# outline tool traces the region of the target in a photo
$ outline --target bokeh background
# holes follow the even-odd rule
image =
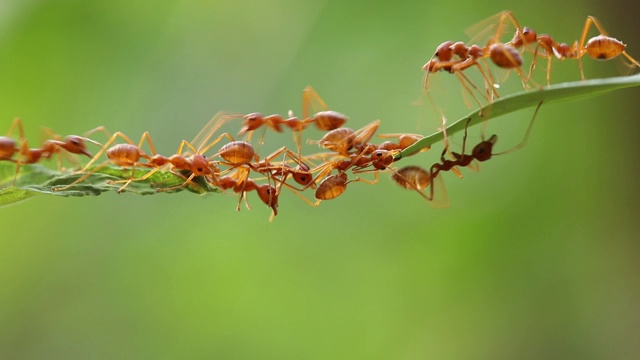
[[[529,142],[524,149],[486,162],[479,173],[467,171],[463,180],[444,174],[451,207],[433,210],[416,193],[399,188],[384,173],[377,185],[353,183],[341,197],[312,208],[287,191],[280,196],[280,214],[269,224],[269,212],[252,193],[253,211],[235,212],[237,197],[231,193],[201,197],[188,193],[142,197],[131,194],[78,198],[43,196],[0,210],[0,359],[212,358],[221,359],[474,359],[483,358],[630,359],[640,357],[640,270],[638,166],[638,89],[586,99],[543,106]],[[216,111],[300,114],[301,90],[312,84],[332,109],[348,114],[353,128],[381,118],[381,132],[434,132],[440,116],[429,106],[414,103],[421,98],[422,65],[441,41],[469,39],[465,28],[506,8],[514,11],[520,22],[568,42],[578,38],[587,15],[596,15],[611,34],[627,42],[630,55],[640,58],[640,36],[637,31],[638,3],[619,1],[550,1],[527,2],[483,1],[449,3],[428,1],[163,1],[3,0],[0,4],[0,126],[4,130],[15,116],[23,117],[29,138],[37,138],[41,125],[63,134],[80,133],[99,125],[137,137],[150,130],[161,153],[173,152],[181,139],[191,139]],[[455,78],[439,73],[432,79],[438,100],[450,121],[468,113]],[[532,113],[532,109],[489,122],[487,131],[501,136],[496,151],[520,142]],[[620,74],[615,63],[584,60],[588,78]],[[554,79],[578,80],[577,62],[568,60],[554,68]],[[404,163],[426,166],[438,160],[440,146]],[[264,148],[291,145],[291,135],[267,136]],[[502,91],[504,95],[518,89],[517,76],[509,77]],[[480,127],[470,129],[470,143],[480,140]],[[306,137],[318,139],[322,134],[311,129]]]

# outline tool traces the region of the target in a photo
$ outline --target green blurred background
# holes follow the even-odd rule
[[[543,107],[526,148],[483,164],[480,173],[466,171],[463,181],[444,173],[451,205],[449,209],[432,209],[414,192],[400,189],[384,175],[377,185],[351,184],[344,196],[313,209],[287,191],[281,195],[279,216],[269,224],[269,212],[252,193],[253,211],[234,211],[237,199],[233,193],[200,197],[187,193],[142,197],[130,194],[80,198],[41,196],[0,210],[0,359],[214,358],[225,359],[475,359],[482,358],[631,359],[640,357],[640,271],[638,167],[638,89]],[[41,125],[63,134],[80,133],[99,125],[137,137],[150,130],[161,153],[173,152],[181,139],[191,139],[217,110],[286,114],[289,109],[299,114],[302,88],[312,84],[332,109],[348,114],[353,128],[381,118],[381,132],[433,132],[440,120],[433,108],[412,104],[421,96],[421,67],[444,40],[468,40],[465,28],[504,9],[513,10],[520,22],[569,42],[579,37],[586,15],[596,15],[610,33],[627,43],[629,55],[640,58],[640,36],[637,30],[638,3],[585,1],[518,3],[499,1],[456,2],[410,1],[175,1],[2,0],[0,8],[0,129],[6,129],[13,117],[23,117],[29,138],[36,138]],[[491,121],[486,130],[499,135],[498,152],[520,141],[534,109]],[[433,79],[439,101],[451,121],[467,113],[456,78],[438,73]],[[586,58],[587,78],[619,74],[615,62],[598,63]],[[554,62],[554,80],[578,80],[576,61]],[[437,160],[440,146],[403,163],[427,166]],[[291,145],[290,133],[266,138],[270,146]],[[509,77],[503,95],[518,87],[517,76]],[[470,130],[470,143],[478,142],[481,128]],[[309,139],[323,135],[311,129]]]

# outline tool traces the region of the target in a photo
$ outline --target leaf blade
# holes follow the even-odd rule
[[[508,114],[515,111],[535,106],[541,102],[550,103],[594,96],[612,91],[631,87],[640,86],[640,73],[635,75],[602,79],[595,79],[566,83],[556,84],[537,90],[526,91],[503,97],[482,109],[473,112],[447,126],[446,131],[448,135],[463,131],[466,126],[471,127],[493,118]],[[410,156],[444,139],[444,131],[439,131],[423,138],[404,150],[395,157],[396,161],[404,157]]]

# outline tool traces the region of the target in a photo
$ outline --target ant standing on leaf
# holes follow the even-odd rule
[[[12,184],[15,185],[20,169],[23,164],[33,164],[37,163],[42,159],[48,159],[57,154],[61,154],[63,150],[69,153],[83,155],[89,157],[93,156],[88,151],[85,143],[88,142],[101,146],[101,144],[89,138],[84,136],[70,135],[61,140],[55,134],[55,138],[44,141],[40,148],[30,148],[24,132],[22,121],[20,118],[15,118],[10,126],[6,136],[0,136],[0,160],[9,161],[16,163],[16,170]],[[10,137],[16,127],[20,136],[20,146]],[[86,133],[87,136],[97,131],[104,131],[104,127],[99,127]],[[18,160],[12,158],[18,153]],[[61,167],[60,160],[58,166]]]

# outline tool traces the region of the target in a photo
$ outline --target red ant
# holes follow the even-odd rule
[[[26,164],[33,164],[38,162],[43,158],[48,159],[64,150],[70,153],[84,155],[89,157],[93,156],[87,150],[85,142],[89,142],[101,146],[99,143],[89,138],[75,135],[70,135],[64,138],[64,140],[53,139],[45,140],[40,148],[29,148],[24,132],[22,120],[16,117],[10,126],[6,136],[0,136],[0,160],[10,161],[16,163],[16,170],[13,182],[15,184],[21,165]],[[20,135],[21,143],[19,148],[16,142],[10,136],[16,126]],[[100,127],[88,132],[87,135],[100,130],[104,131],[104,128]],[[12,158],[18,153],[21,157],[17,160]]]
[[[103,147],[82,170],[86,173],[69,185],[52,190],[59,191],[65,190],[81,182],[111,163],[121,167],[130,167],[132,171],[129,179],[114,181],[109,183],[125,183],[117,190],[119,194],[130,184],[135,181],[143,181],[167,165],[171,165],[172,170],[187,170],[191,173],[189,177],[185,177],[180,173],[172,171],[175,175],[182,177],[185,181],[180,185],[174,187],[155,190],[164,191],[185,187],[190,184],[195,176],[212,176],[214,172],[206,158],[197,152],[189,142],[183,140],[179,146],[178,153],[169,157],[157,154],[149,133],[144,131],[138,144],[133,143],[126,135],[120,132],[115,132]],[[140,178],[135,178],[135,170],[138,167],[153,169]],[[108,160],[88,171],[92,164],[99,159],[102,153],[106,153]],[[182,155],[184,146],[189,147],[195,154],[186,157]],[[146,140],[151,151],[151,155],[144,152],[141,147]],[[126,143],[110,146],[117,138],[123,139]],[[141,158],[147,161],[141,163]]]
[[[522,36],[516,34],[511,42],[515,48],[531,43],[536,43],[533,60],[530,67],[528,78],[530,78],[535,67],[538,54],[540,49],[544,50],[543,56],[547,58],[547,85],[550,85],[551,67],[551,61],[554,56],[561,60],[568,58],[578,60],[580,74],[583,81],[585,78],[581,59],[585,55],[597,60],[609,60],[622,55],[631,63],[631,67],[640,67],[640,63],[633,58],[625,51],[626,45],[615,38],[609,36],[600,23],[594,16],[588,16],[585,22],[580,39],[575,41],[572,47],[565,43],[558,43],[548,34],[537,35],[534,29],[525,27],[522,31]],[[600,34],[586,41],[587,34],[592,24],[596,27]]]
[[[495,84],[495,81],[488,66],[486,70],[477,60],[489,58],[493,63],[502,68],[516,71],[520,77],[524,88],[527,90],[529,81],[525,76],[521,68],[523,61],[519,52],[510,43],[501,43],[499,39],[506,21],[511,22],[517,29],[517,36],[523,37],[521,29],[513,14],[509,11],[504,11],[490,18],[497,18],[497,29],[494,35],[483,48],[477,45],[466,45],[461,42],[446,41],[439,45],[431,58],[422,68],[426,73],[423,81],[424,87],[428,95],[428,86],[429,74],[443,70],[455,74],[459,79],[463,87],[474,99],[481,108],[482,104],[472,90],[480,92],[479,88],[462,72],[473,66],[477,67],[483,77],[485,92],[483,96],[488,102],[493,102],[494,97],[499,97]]]
[[[317,128],[323,131],[330,131],[341,127],[347,122],[347,117],[339,112],[329,110],[328,106],[311,86],[307,86],[303,91],[302,110],[302,119],[296,118],[290,110],[288,118],[276,114],[265,116],[259,113],[251,113],[244,116],[244,121],[238,135],[249,134],[248,140],[250,140],[251,133],[261,127],[266,126],[277,132],[282,132],[282,126],[290,128],[293,132],[294,140],[297,146],[298,154],[301,154],[302,142],[302,131],[306,129],[311,123],[315,124]],[[314,110],[315,114],[310,113]]]

